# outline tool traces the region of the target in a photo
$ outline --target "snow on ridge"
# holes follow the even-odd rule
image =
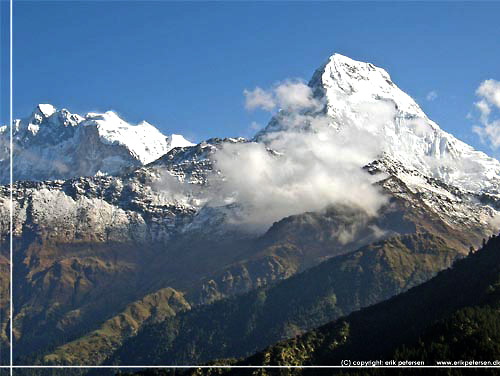
[[[325,66],[321,78],[321,82],[326,98],[328,114],[340,128],[347,126],[362,127],[372,126],[371,132],[382,140],[384,151],[407,166],[415,168],[432,177],[437,178],[466,190],[498,192],[500,181],[500,162],[466,144],[440,128],[436,123],[429,119],[416,102],[393,83],[386,71],[369,63],[358,62],[340,55],[333,55]],[[387,117],[379,114],[386,110],[389,112]]]
[[[85,127],[95,127],[98,131],[99,136],[102,143],[112,145],[121,145],[129,149],[132,154],[143,164],[150,163],[169,151],[170,149],[167,139],[156,127],[144,121],[136,125],[132,125],[123,120],[114,111],[108,111],[102,114],[94,113],[87,114],[81,125]]]
[[[176,134],[171,134],[169,137],[169,147],[172,149],[178,147],[184,147],[195,146],[195,144],[185,139],[182,135]]]

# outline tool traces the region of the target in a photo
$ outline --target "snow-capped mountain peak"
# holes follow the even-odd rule
[[[109,174],[113,174],[128,166],[144,165],[157,159],[174,147],[193,145],[181,136],[166,137],[157,128],[145,121],[135,125],[130,124],[111,111],[100,113],[89,113],[84,116],[72,113],[65,109],[58,110],[50,104],[39,104],[29,117],[14,121],[14,180],[40,180],[69,178],[75,176],[92,176],[98,172]],[[8,137],[7,126],[0,129],[0,142],[4,145],[8,145]],[[0,164],[8,164],[8,149],[3,147],[0,157]],[[0,174],[0,181],[5,183],[8,179],[7,175]],[[1,171],[8,171],[7,167]]]
[[[330,102],[336,102],[335,99],[343,99],[345,107],[351,103],[359,102],[373,99],[393,102],[401,112],[409,116],[420,116],[425,117],[424,113],[411,97],[398,88],[392,81],[390,75],[382,68],[377,67],[370,63],[357,61],[337,53],[331,56],[326,64],[325,64],[316,72],[315,76],[319,75],[321,77],[314,77],[320,81],[312,84],[320,83],[325,91]],[[333,111],[336,106],[329,106]],[[345,102],[346,96],[349,100]]]
[[[325,117],[321,124],[326,124],[340,132],[354,128],[379,147],[380,155],[387,155],[405,166],[419,171],[430,177],[435,178],[464,190],[478,193],[485,192],[498,194],[500,185],[500,163],[494,159],[464,143],[440,128],[436,123],[429,119],[416,102],[396,85],[386,71],[369,63],[357,61],[339,54],[334,54],[314,74],[309,83],[311,90],[318,102],[324,104],[324,108],[308,117]],[[274,117],[266,128],[256,136],[261,140],[267,132],[287,131],[287,113],[280,113]]]
[[[42,120],[47,119],[57,111],[52,105],[48,104],[38,104],[33,111],[29,118],[28,118],[23,122],[16,122],[18,129],[24,122],[26,131],[33,135],[39,131],[39,125],[44,121]]]

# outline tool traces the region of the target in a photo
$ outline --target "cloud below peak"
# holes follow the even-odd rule
[[[348,126],[341,132],[331,124],[331,118],[321,110],[325,104],[315,97],[310,87],[300,80],[286,80],[273,85],[268,91],[258,87],[244,92],[246,109],[260,108],[267,111],[281,109],[271,122],[273,126],[261,132],[257,142],[227,144],[213,156],[213,162],[220,175],[214,176],[209,185],[217,192],[207,204],[215,207],[230,204],[237,209],[227,212],[226,220],[232,224],[252,232],[260,232],[266,229],[274,222],[288,216],[311,211],[320,211],[331,205],[340,205],[362,210],[369,216],[375,216],[380,206],[386,203],[386,198],[374,182],[383,177],[370,175],[362,167],[379,156],[383,142],[374,135],[370,128],[394,118],[394,107],[381,102],[376,107],[360,106],[359,111],[368,111],[373,116],[361,117],[358,126]]]

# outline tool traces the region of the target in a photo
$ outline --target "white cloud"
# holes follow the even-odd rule
[[[479,126],[477,125],[473,126],[473,132],[479,135],[483,143],[489,143],[492,148],[496,149],[500,147],[500,120],[496,120]]]
[[[476,101],[475,105],[479,112],[480,112],[482,121],[487,121],[488,118],[491,112],[491,110],[490,106],[486,100],[481,100],[477,102]]]
[[[493,79],[489,79],[482,82],[478,89],[476,91],[476,95],[484,98],[491,104],[495,106],[500,109],[500,82]]]
[[[289,111],[298,111],[306,109],[317,109],[320,105],[319,101],[314,98],[311,88],[301,81],[286,81],[274,87],[274,95],[280,107]]]
[[[371,160],[364,155],[359,154],[359,150],[352,145],[334,137],[333,132],[329,135],[309,134],[298,134],[292,132],[274,140],[271,145],[280,147],[279,154],[273,154],[263,143],[228,144],[215,155],[216,168],[224,175],[224,180],[217,188],[218,193],[227,198],[224,202],[235,202],[240,208],[229,220],[234,224],[240,225],[250,231],[261,231],[266,229],[274,222],[288,216],[309,211],[320,211],[333,204],[339,204],[362,209],[370,215],[375,215],[378,209],[385,201],[378,189],[373,185],[374,179],[360,167]]]
[[[257,86],[254,90],[250,91],[245,89],[243,93],[245,97],[245,108],[248,110],[253,110],[257,108],[261,108],[268,111],[272,110],[276,106],[275,101],[272,94],[264,90]]]
[[[438,98],[438,93],[434,90],[431,91],[427,94],[426,99],[428,101],[433,101]]]
[[[490,119],[494,109],[500,110],[500,82],[492,79],[490,79],[482,82],[476,91],[476,95],[481,99],[474,104],[480,114],[480,118],[479,118],[481,125],[473,125],[473,132],[479,135],[483,143],[487,143],[494,149],[500,148],[500,119]]]
[[[273,86],[270,90],[264,90],[258,86],[252,90],[245,89],[243,93],[245,97],[245,108],[249,110],[260,108],[267,111],[271,111],[277,106],[287,111],[317,110],[322,104],[314,97],[311,88],[303,82],[299,80],[287,80]]]

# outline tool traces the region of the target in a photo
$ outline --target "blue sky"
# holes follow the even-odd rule
[[[251,122],[265,125],[270,116],[264,112],[248,112],[244,107],[243,90],[258,86],[266,88],[276,82],[290,78],[309,79],[315,69],[333,53],[338,52],[355,59],[369,61],[386,69],[398,86],[411,95],[440,126],[465,141],[493,155],[497,154],[481,143],[478,136],[471,131],[474,121],[465,118],[468,112],[474,113],[475,91],[484,79],[500,79],[500,21],[500,3],[436,3],[268,2],[131,2],[106,1],[92,2],[60,1],[56,2],[42,1],[33,2],[14,0],[14,117],[25,117],[37,103],[48,103],[80,113],[113,109],[129,122],[149,121],[166,133],[181,133],[194,141],[216,136],[251,136]],[[1,1],[2,79],[7,70],[5,37],[7,2]],[[0,121],[5,124],[9,115],[2,110]],[[425,98],[433,90],[438,96],[431,101]],[[0,103],[5,110],[6,96],[2,95]]]

